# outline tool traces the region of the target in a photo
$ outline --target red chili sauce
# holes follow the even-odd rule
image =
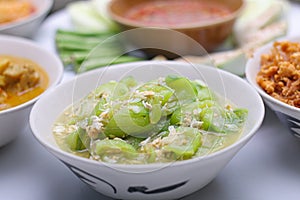
[[[161,0],[159,1],[150,1],[136,6],[129,10],[125,17],[131,20],[137,21],[147,26],[179,26],[196,23],[213,20],[217,18],[221,18],[230,14],[231,11],[224,5],[215,3],[203,2],[192,0]]]

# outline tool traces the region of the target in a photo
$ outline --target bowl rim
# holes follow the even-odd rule
[[[13,43],[23,44],[27,46],[29,48],[34,48],[50,57],[51,57],[52,60],[55,60],[58,73],[50,86],[50,83],[44,92],[30,100],[23,103],[19,105],[0,111],[0,115],[2,115],[20,110],[27,107],[31,105],[35,102],[43,95],[60,83],[63,77],[64,69],[63,65],[59,58],[54,54],[51,52],[46,50],[46,49],[30,40],[30,39],[19,37],[18,36],[2,35],[0,33],[0,41],[3,40]],[[48,72],[47,75],[49,75]]]
[[[247,80],[258,92],[263,98],[274,104],[285,108],[295,112],[299,112],[300,114],[300,108],[290,105],[279,100],[266,93],[257,83],[256,80],[257,72],[255,72],[257,68],[259,71],[260,66],[255,66],[251,63],[257,60],[260,60],[261,55],[270,52],[270,50],[273,46],[274,42],[287,41],[297,42],[300,43],[300,36],[285,36],[287,37],[282,37],[266,44],[255,50],[255,51],[252,57],[247,61],[245,69],[245,75]],[[250,76],[253,74],[255,76]]]
[[[32,22],[33,21],[39,18],[44,15],[48,14],[52,8],[54,4],[54,0],[44,0],[45,2],[46,3],[47,3],[44,9],[37,9],[37,12],[36,12],[29,16],[19,20],[15,21],[9,22],[6,24],[0,25],[0,31],[5,31],[5,30],[17,27],[21,25],[25,25]]]
[[[93,165],[105,167],[110,167],[113,169],[119,169],[130,170],[128,171],[136,169],[151,169],[162,168],[170,166],[174,167],[188,164],[192,164],[199,161],[204,160],[209,160],[220,156],[229,152],[233,149],[241,147],[240,145],[246,144],[255,134],[260,127],[263,121],[265,113],[265,108],[261,97],[253,87],[252,87],[245,81],[239,77],[229,72],[209,66],[200,64],[196,66],[200,66],[209,70],[216,70],[226,76],[230,76],[230,78],[234,79],[241,84],[247,85],[247,86],[253,93],[256,97],[259,104],[257,108],[260,110],[261,114],[257,119],[255,123],[249,131],[247,135],[240,137],[237,141],[230,145],[220,150],[205,156],[197,157],[190,159],[179,161],[163,163],[137,164],[130,165],[126,164],[116,164],[101,162],[78,156],[72,154],[61,149],[56,145],[52,145],[40,136],[35,125],[34,117],[38,112],[37,108],[39,105],[39,99],[33,107],[31,111],[29,120],[32,133],[37,140],[49,151],[56,156],[59,160],[64,161],[58,155],[60,155],[66,158]],[[177,62],[171,61],[137,61],[139,62],[129,63],[117,64],[113,66],[114,68],[119,67],[123,67],[128,65],[145,63],[150,64],[161,63],[175,65],[186,65],[186,63]],[[94,70],[78,75],[76,79],[85,76],[90,76],[91,74],[98,73],[104,69],[102,67],[98,69]],[[57,86],[55,89],[58,89],[68,84],[73,84],[71,83],[77,80],[71,79]],[[40,99],[47,98],[56,90],[51,90]]]
[[[220,18],[205,22],[196,22],[190,23],[183,25],[169,26],[171,25],[157,26],[149,26],[134,20],[131,20],[121,16],[112,11],[111,7],[119,0],[112,0],[108,3],[107,8],[108,15],[112,18],[111,19],[120,24],[135,28],[151,28],[156,29],[154,28],[161,29],[171,29],[176,30],[197,29],[203,29],[231,21],[238,17],[246,5],[245,0],[240,0],[241,4],[241,6],[236,10],[232,12],[228,15]]]

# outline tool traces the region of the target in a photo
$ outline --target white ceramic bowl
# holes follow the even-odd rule
[[[46,91],[52,88],[59,83],[63,75],[63,66],[61,62],[57,56],[49,52],[38,46],[38,45],[27,39],[11,36],[0,35],[0,55],[9,55],[13,56],[26,58],[31,60],[37,63],[45,70],[49,77],[49,85]],[[33,99],[15,107],[1,111],[0,112],[0,146],[3,146],[11,141],[19,134],[23,131],[29,123],[29,113],[31,109],[33,104],[40,96]]]
[[[40,25],[52,8],[53,4],[53,0],[28,0],[26,1],[30,2],[35,6],[36,10],[33,14],[23,19],[9,23],[4,25],[0,25],[0,34],[5,34],[18,36],[27,37],[32,37],[33,35],[38,29]]]
[[[145,61],[116,65],[106,68],[99,69],[79,75],[77,78],[60,85],[50,92],[44,95],[33,107],[30,117],[30,125],[33,133],[37,140],[49,151],[53,154],[69,168],[83,181],[99,192],[115,199],[152,199],[176,199],[192,193],[203,187],[216,177],[221,170],[233,157],[250,139],[255,133],[260,126],[264,117],[264,107],[262,99],[256,91],[244,80],[227,72],[212,67],[200,66],[194,67],[190,64],[164,61]],[[75,156],[60,149],[57,145],[52,133],[52,129],[54,122],[67,106],[83,97],[92,90],[99,84],[112,80],[119,80],[123,77],[129,75],[133,75],[137,80],[142,81],[152,80],[155,78],[176,73],[194,79],[201,79],[208,84],[209,87],[221,95],[231,100],[237,106],[249,109],[249,117],[246,123],[245,128],[239,140],[232,145],[222,150],[205,157],[200,157],[188,160],[164,164],[132,165],[103,163]]]
[[[276,114],[282,123],[289,129],[292,134],[298,138],[300,138],[300,109],[284,103],[276,99],[269,95],[257,84],[256,79],[257,73],[259,72],[260,68],[260,59],[262,54],[270,53],[269,52],[273,45],[273,41],[272,43],[267,44],[256,51],[251,59],[249,59],[246,65],[246,77],[248,81],[259,93],[262,97],[264,101]],[[280,40],[285,40],[295,42],[300,42],[300,37],[296,37],[290,38],[286,37],[288,38],[283,38]]]

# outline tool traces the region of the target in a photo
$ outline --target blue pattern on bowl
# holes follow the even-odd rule
[[[97,190],[97,185],[105,184],[109,186],[113,191],[114,194],[117,194],[117,190],[115,186],[107,181],[99,177],[89,173],[64,161],[62,160],[61,160],[71,171],[85,183],[89,185],[96,190]],[[154,189],[149,189],[148,187],[144,186],[131,186],[126,190],[130,193],[138,193],[149,194],[147,195],[162,193],[171,191],[181,187],[186,184],[189,181],[187,180],[179,183]]]
[[[296,137],[300,139],[300,120],[287,115],[278,111],[275,112],[279,119],[284,125],[288,127],[292,134]]]

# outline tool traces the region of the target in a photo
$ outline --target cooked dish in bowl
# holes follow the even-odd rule
[[[47,74],[43,68],[36,63],[31,60],[25,58],[6,55],[0,55],[0,111],[6,109],[19,105],[32,99],[44,92],[48,86],[49,79]]]
[[[280,40],[271,42],[255,51],[252,58],[247,61],[246,68],[246,77],[248,81],[259,93],[263,98],[265,102],[275,113],[283,124],[289,129],[292,134],[298,138],[300,138],[299,126],[300,112],[300,95],[299,91],[300,87],[300,70],[299,66],[300,60],[300,41],[299,37],[290,37],[288,38],[284,38]]]
[[[248,113],[247,109],[237,108],[230,102],[224,102],[210,89],[199,80],[191,80],[182,76],[170,75],[143,83],[139,83],[132,77],[123,78],[120,82],[112,81],[101,85],[81,100],[65,110],[54,124],[53,133],[58,144],[62,149],[77,155],[104,162],[124,164],[143,164],[159,162],[168,162],[193,158],[210,154],[233,144],[240,136]]]
[[[203,1],[187,0],[183,1],[177,0],[168,1],[162,0],[156,1],[146,1],[136,5],[126,11],[125,16],[127,19],[132,20],[133,23],[138,23],[144,26],[172,27],[188,26],[190,25],[208,22],[212,20],[221,19],[224,17],[228,16],[231,12],[230,8],[220,2],[207,2]]]
[[[175,0],[111,0],[108,6],[108,13],[111,18],[120,28],[120,30],[129,30],[133,29],[136,30],[124,38],[126,44],[142,50],[150,57],[157,55],[164,55],[169,58],[172,58],[184,55],[199,55],[199,49],[194,46],[196,44],[191,44],[189,40],[191,39],[207,51],[211,52],[221,45],[232,32],[233,25],[244,5],[244,0],[212,0],[208,1],[198,0],[184,0],[186,1]],[[176,40],[176,45],[173,44]],[[148,49],[155,49],[150,51]]]
[[[50,152],[69,168],[78,177],[97,191],[114,199],[142,199],[146,200],[177,199],[192,193],[207,185],[225,166],[252,137],[259,128],[264,117],[264,105],[258,93],[243,79],[230,73],[208,66],[166,61],[143,61],[116,65],[84,73],[46,93],[34,106],[30,115],[30,127],[35,138]],[[224,135],[223,139],[231,135],[235,141],[231,144],[212,153],[208,153],[203,156],[197,156],[200,148],[204,151],[208,141],[205,137],[214,136]],[[174,161],[159,162],[156,152],[166,151]],[[101,124],[99,118],[106,118],[106,109],[112,106],[115,118],[112,120],[108,111],[108,121]],[[89,135],[83,130],[82,136],[76,129],[77,122],[89,130]],[[96,130],[109,127],[105,133],[101,134],[93,131],[93,124]],[[79,149],[86,151],[88,158],[73,154],[82,153]],[[149,195],[148,190],[144,193],[140,189],[146,187],[155,192]],[[151,141],[151,136],[160,138],[157,143]],[[145,146],[144,150],[147,154],[141,152],[139,144]],[[242,128],[240,133],[231,132],[237,128]],[[54,136],[60,133],[60,144]],[[151,135],[150,129],[156,130],[157,135]],[[139,88],[139,92],[134,92],[133,88]],[[196,115],[200,109],[203,115]],[[243,124],[243,120],[247,112],[247,118]],[[158,147],[163,141],[162,150]],[[205,123],[212,117],[211,123]],[[170,120],[170,124],[161,122]],[[82,120],[75,117],[83,116]],[[94,155],[89,154],[94,149]],[[210,132],[219,132],[214,135]],[[117,158],[123,154],[122,159]],[[216,115],[212,115],[212,109]],[[168,143],[173,140],[172,145]],[[200,124],[203,129],[199,129]],[[71,112],[66,113],[67,109]],[[158,150],[154,145],[157,144]]]
[[[63,67],[61,62],[57,56],[40,47],[31,40],[13,36],[1,35],[0,38],[0,114],[0,147],[7,144],[13,140],[19,135],[25,131],[28,124],[28,120],[29,114],[33,105],[37,99],[60,82],[63,74]]]
[[[31,38],[34,34],[51,9],[53,4],[53,0],[0,0],[0,32],[1,34],[18,36]]]
[[[34,5],[30,2],[22,0],[0,0],[0,26],[8,23],[17,21],[25,18],[29,16],[34,13],[36,9]]]
[[[285,103],[295,107],[300,108],[300,42],[282,41],[278,41],[273,43],[273,45],[269,52],[261,55],[260,65],[261,65],[260,71],[258,73],[256,79],[258,84],[266,93],[279,100]]]

